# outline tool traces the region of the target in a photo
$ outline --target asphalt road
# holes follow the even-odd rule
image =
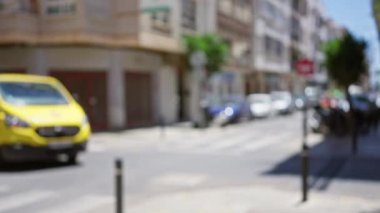
[[[275,187],[285,191],[298,191],[300,183],[298,173],[299,165],[297,159],[301,145],[301,118],[299,113],[291,116],[275,117],[270,119],[247,122],[223,128],[213,128],[205,130],[194,130],[184,126],[171,127],[164,130],[158,128],[128,131],[120,133],[104,133],[94,135],[92,142],[87,153],[81,156],[79,164],[69,166],[62,163],[42,163],[12,164],[0,169],[0,212],[29,213],[68,212],[72,213],[81,212],[93,212],[113,205],[114,199],[114,161],[118,156],[124,160],[125,193],[127,200],[126,205],[133,205],[143,201],[148,198],[173,192],[186,191],[209,188],[218,188],[256,184],[262,186]],[[323,176],[323,181],[328,180],[328,186],[322,192],[339,194],[343,192],[355,196],[368,196],[368,190],[372,190],[371,198],[380,198],[380,182],[376,181],[341,180],[333,182],[336,173],[329,176]],[[322,136],[312,135],[308,138],[312,146],[317,146]],[[322,161],[312,164],[318,171],[322,171],[326,162]],[[338,164],[333,170],[340,169]],[[327,168],[326,173],[331,173]],[[314,184],[319,184],[317,179]]]

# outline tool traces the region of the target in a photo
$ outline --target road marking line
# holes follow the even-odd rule
[[[253,142],[250,144],[245,145],[238,148],[232,151],[233,153],[238,154],[249,152],[253,152],[263,148],[269,146],[280,143],[284,143],[288,139],[294,135],[293,133],[282,133],[284,134],[270,136],[262,139],[256,142]]]
[[[5,193],[10,192],[10,186],[4,185],[0,185],[0,193]]]
[[[207,176],[202,174],[198,175],[194,174],[190,174],[172,173],[173,174],[168,174],[160,176],[152,180],[151,185],[157,185],[172,186],[189,187],[193,187],[198,185],[206,181],[207,180]]]
[[[102,145],[97,144],[93,143],[90,143],[88,149],[89,152],[104,152],[106,150],[104,146]]]
[[[79,198],[75,198],[75,200],[71,202],[58,206],[54,206],[49,209],[41,211],[39,212],[42,213],[79,213],[90,212],[95,209],[103,206],[111,204],[115,201],[114,200],[112,196],[111,196],[89,195]]]
[[[211,142],[207,145],[209,146],[201,147],[196,147],[196,151],[197,150],[204,152],[216,151],[228,148],[229,147],[246,142],[251,139],[253,140],[253,139],[259,137],[256,135],[246,134],[242,134],[232,138],[221,138],[220,140]]]
[[[8,212],[13,209],[22,207],[35,203],[39,202],[43,200],[51,198],[55,196],[56,196],[54,192],[47,191],[33,190],[34,191],[25,192],[21,192],[21,193],[2,198],[0,201],[0,212]]]
[[[221,142],[221,140],[226,141],[231,141],[236,140],[236,135],[245,135],[248,137],[255,137],[254,135],[250,134],[250,136],[246,135],[245,133],[249,132],[250,126],[249,127],[243,127],[239,129],[216,129],[212,131],[205,133],[197,138],[192,139],[192,141],[188,141],[184,143],[183,140],[178,140],[174,141],[174,144],[168,144],[168,148],[173,149],[173,147],[176,149],[182,150],[197,149],[199,148],[200,150],[204,149],[205,144],[207,147],[210,143],[213,144]]]

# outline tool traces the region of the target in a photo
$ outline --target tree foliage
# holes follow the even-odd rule
[[[354,111],[354,107],[352,98],[349,92],[349,86],[352,84],[359,83],[362,76],[368,74],[368,67],[366,55],[366,49],[367,45],[365,41],[357,39],[353,35],[348,32],[343,38],[330,41],[324,47],[325,59],[325,63],[330,79],[335,82],[337,86],[345,90],[346,97],[350,106],[350,110],[351,120],[350,124],[352,131],[352,150],[353,154],[357,153],[358,130],[356,122],[356,116]]]
[[[354,37],[351,33],[347,33],[343,38],[333,40],[324,45],[325,63],[330,79],[336,83],[340,88],[346,89],[352,84],[359,83],[362,76],[368,74],[368,67],[366,53],[367,43],[363,40],[358,39]]]
[[[380,27],[380,0],[372,0],[372,4],[373,16],[374,16],[378,31],[379,33]]]
[[[228,48],[226,44],[219,36],[212,34],[207,34],[203,35],[189,35],[185,36],[184,40],[186,48],[186,53],[188,60],[192,54],[198,51],[202,51],[206,55],[207,61],[206,68],[209,73],[218,72],[221,68],[226,62],[228,54]]]

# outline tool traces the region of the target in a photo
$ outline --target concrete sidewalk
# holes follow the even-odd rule
[[[328,194],[317,193],[313,193],[311,199],[306,203],[301,203],[299,197],[299,192],[293,192],[280,190],[273,188],[259,186],[229,188],[219,188],[196,191],[189,191],[167,194],[163,194],[147,199],[143,202],[135,203],[128,202],[128,197],[125,207],[125,212],[132,213],[299,213],[320,213],[324,212],[339,213],[370,213],[380,211],[380,204],[378,201],[351,197],[344,197],[332,196]],[[113,206],[104,206],[104,208],[98,209],[97,213],[114,211]]]

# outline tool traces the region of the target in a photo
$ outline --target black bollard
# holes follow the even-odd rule
[[[308,199],[308,194],[309,186],[308,182],[309,170],[309,149],[307,145],[307,133],[308,135],[307,126],[307,107],[304,107],[303,112],[303,136],[302,141],[301,160],[301,167],[302,175],[301,173],[302,185],[302,202],[306,202]]]
[[[123,164],[121,159],[117,159],[115,162],[115,187],[116,205],[116,213],[122,213],[123,211]]]
[[[306,202],[308,199],[308,192],[309,188],[308,183],[309,163],[309,151],[307,146],[303,146],[302,155],[301,153],[302,167],[302,202]]]

